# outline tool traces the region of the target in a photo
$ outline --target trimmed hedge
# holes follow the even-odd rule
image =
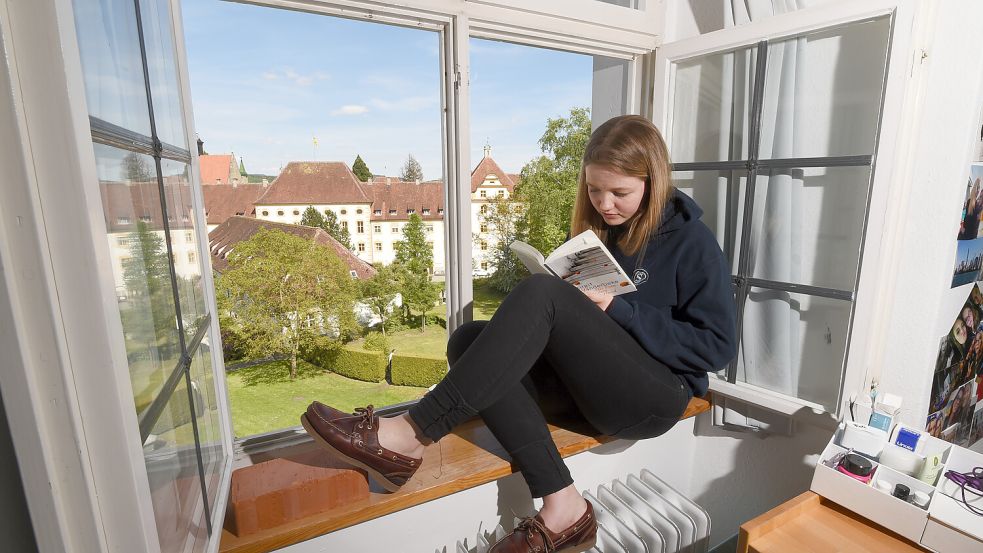
[[[447,360],[440,358],[429,358],[393,355],[392,360],[392,369],[391,376],[392,384],[421,387],[428,387],[437,383],[444,377],[447,371]]]
[[[304,357],[308,362],[321,367],[329,371],[348,378],[369,382],[379,382],[385,380],[386,360],[381,354],[374,352],[362,352],[337,347],[332,349],[312,348],[304,353]]]

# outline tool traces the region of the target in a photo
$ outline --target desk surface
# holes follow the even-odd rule
[[[811,553],[920,553],[928,551],[906,539],[810,491],[802,494],[740,526],[738,553],[786,553],[790,552]]]

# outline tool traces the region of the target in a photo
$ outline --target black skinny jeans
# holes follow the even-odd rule
[[[477,413],[510,455],[522,473],[534,498],[557,492],[573,482],[548,430],[545,409],[552,420],[564,419],[584,420],[599,433],[629,439],[649,438],[663,434],[679,420],[691,396],[683,380],[649,355],[628,333],[575,287],[555,277],[535,274],[522,282],[506,297],[491,320],[469,323],[457,329],[448,341],[449,374],[408,411],[411,418],[428,438],[436,441]]]

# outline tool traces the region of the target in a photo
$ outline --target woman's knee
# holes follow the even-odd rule
[[[563,280],[552,275],[542,274],[533,274],[526,278],[517,285],[510,295],[526,296],[536,298],[550,298],[559,293],[568,292],[572,286]]]
[[[487,321],[471,321],[460,326],[450,335],[447,345],[447,359],[451,365],[457,361],[474,341],[487,323]]]

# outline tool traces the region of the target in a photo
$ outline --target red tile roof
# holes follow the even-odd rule
[[[501,184],[506,187],[510,194],[514,191],[515,184],[519,181],[512,178],[517,175],[505,173],[498,164],[489,155],[483,158],[472,172],[471,177],[471,192],[474,193],[480,185],[484,182],[486,177],[490,174],[497,176]]]
[[[207,224],[221,224],[231,217],[236,215],[255,216],[254,202],[265,192],[268,186],[260,184],[220,184],[216,185],[202,186],[203,195]]]
[[[370,264],[360,259],[322,229],[318,228],[267,221],[249,217],[232,216],[209,233],[209,245],[213,270],[223,272],[228,266],[227,256],[239,242],[249,239],[261,229],[275,229],[313,241],[322,246],[333,249],[346,264],[350,270],[354,270],[360,279],[369,278],[377,272]]]
[[[132,182],[100,181],[101,196],[107,231],[111,233],[137,231],[137,222],[144,221],[150,230],[163,230],[164,226],[160,201],[159,187],[156,181],[144,182]],[[170,230],[192,229],[194,220],[190,186],[183,182],[174,181],[164,184],[168,205]]]
[[[313,204],[370,203],[371,199],[363,189],[363,185],[344,162],[290,162],[270,185],[266,193],[254,203],[259,205],[300,204],[309,205]]]
[[[443,219],[444,186],[442,181],[427,181],[418,183],[411,181],[390,180],[389,184],[374,179],[371,183],[366,183],[365,187],[372,199],[372,213],[370,219],[374,221],[404,221],[409,219],[410,213],[406,210],[411,209],[424,220],[433,221]],[[429,213],[424,215],[424,209],[428,209]],[[389,213],[395,209],[395,213]]]
[[[229,154],[222,154],[218,155],[199,155],[200,178],[203,185],[224,184],[230,183],[230,178],[234,175],[238,175],[238,168],[235,164],[233,155]]]

